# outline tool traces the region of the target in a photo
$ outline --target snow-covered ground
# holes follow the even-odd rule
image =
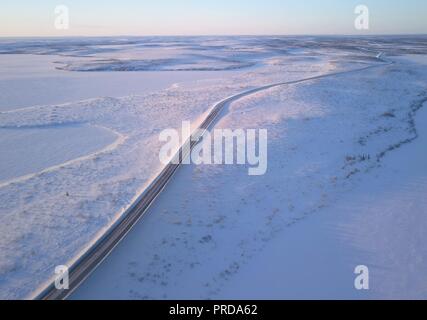
[[[51,72],[60,79],[76,77],[75,83],[92,82],[93,96],[64,95],[57,101],[38,87],[24,85],[27,95],[6,93],[12,103],[1,101],[0,130],[8,133],[0,137],[0,148],[9,149],[0,160],[0,298],[27,297],[52,278],[55,265],[70,263],[120,216],[160,169],[158,133],[165,128],[179,128],[182,120],[191,120],[195,125],[217,101],[248,89],[272,83],[295,80],[372,65],[378,68],[266,90],[240,99],[227,108],[216,126],[224,128],[267,128],[269,136],[268,171],[264,177],[249,177],[246,168],[234,166],[183,166],[142,220],[112,254],[75,294],[73,298],[148,298],[301,297],[313,283],[303,275],[314,274],[329,266],[328,256],[319,257],[321,249],[340,261],[337,240],[328,251],[329,242],[316,241],[317,251],[308,244],[322,234],[322,227],[333,221],[337,225],[331,237],[357,234],[347,242],[346,255],[356,260],[362,258],[369,239],[365,233],[344,232],[359,222],[341,218],[364,193],[375,175],[389,176],[383,167],[390,155],[402,152],[407,142],[414,146],[417,133],[413,121],[415,111],[426,98],[426,67],[415,54],[426,53],[425,38],[324,38],[232,37],[228,38],[186,38],[114,39],[54,41],[0,42],[0,59],[19,59],[16,55],[61,60]],[[342,275],[331,290],[313,291],[313,297],[357,297],[358,292],[344,290],[353,280],[351,265],[330,262],[335,274]],[[359,264],[381,265],[389,257],[374,253],[377,260],[360,259]],[[116,88],[121,79],[137,77],[142,83],[129,89],[125,82]],[[396,63],[388,66],[374,58],[381,51]],[[325,263],[314,267],[307,246]],[[282,274],[278,267],[267,273],[264,266],[288,266]],[[417,223],[426,207],[421,203],[419,217],[402,223]],[[42,93],[40,99],[30,103],[31,91]],[[421,268],[423,258],[414,258],[413,269]],[[255,274],[265,281],[257,292]],[[289,278],[295,279],[294,285],[277,287]],[[410,249],[422,256],[422,247],[414,244]],[[106,83],[114,83],[111,97],[105,89]],[[39,71],[33,70],[28,77],[42,79]],[[381,212],[376,211],[376,228],[381,224]],[[373,237],[374,248],[381,249],[381,241]],[[160,86],[150,84],[152,77],[159,79]],[[380,278],[390,279],[386,272],[378,272]],[[297,258],[306,260],[308,264],[296,264]],[[3,75],[1,81],[11,81],[10,75]],[[47,152],[42,149],[44,143],[52,146]],[[296,288],[298,276],[305,282]],[[346,203],[342,212],[336,205]],[[283,256],[274,252],[283,247]],[[421,232],[415,242],[423,242]],[[13,83],[19,88],[20,78]]]
[[[425,253],[427,203],[426,199],[427,181],[427,104],[417,114],[415,122],[420,136],[412,143],[404,146],[387,156],[374,174],[365,177],[349,192],[319,214],[305,220],[277,236],[252,258],[250,263],[242,267],[239,273],[223,286],[220,297],[250,299],[259,297],[275,299],[315,298],[334,299],[378,298],[391,299],[425,299],[427,295],[427,261]],[[358,291],[354,289],[354,267],[362,264],[367,265],[370,269],[371,287],[370,291]]]
[[[77,124],[71,124],[69,125],[56,125],[40,127],[16,128],[10,128],[0,129],[1,140],[0,141],[0,148],[2,151],[0,181],[9,181],[13,178],[27,176],[64,163],[85,157],[106,148],[119,137],[111,131],[105,128],[87,125]],[[31,161],[27,158],[31,154]]]
[[[135,94],[139,95],[165,89],[176,83],[186,82],[226,76],[232,73],[228,71],[214,73],[205,71],[158,72],[154,71],[140,72],[69,72],[57,69],[61,61],[77,61],[77,57],[65,57],[54,55],[6,54],[0,56],[0,111],[10,110],[41,105],[61,104],[69,102],[100,97],[123,97]]]
[[[427,192],[425,158],[427,131],[421,130],[427,123],[425,113],[418,113],[426,99],[427,67],[411,60],[397,58],[395,64],[382,68],[273,89],[244,98],[232,104],[216,127],[227,128],[267,128],[269,132],[268,174],[260,177],[247,177],[246,168],[235,166],[187,166],[181,169],[150,211],[98,270],[78,289],[72,298],[157,298],[185,299],[212,298],[336,298],[426,298],[426,256],[424,248],[427,207],[423,195]],[[354,268],[359,265],[367,265],[371,271],[371,291],[357,291],[354,286]]]

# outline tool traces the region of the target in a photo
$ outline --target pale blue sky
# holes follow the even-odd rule
[[[50,0],[0,0],[0,36],[25,36],[118,35],[206,35],[259,34],[385,34],[418,33],[427,34],[427,0],[421,0],[295,0],[138,0],[103,0],[58,0],[54,1]],[[361,32],[354,28],[354,8],[359,4],[366,4],[370,10],[370,30]],[[68,5],[70,16],[70,30],[55,30],[54,25],[54,7],[61,4]]]

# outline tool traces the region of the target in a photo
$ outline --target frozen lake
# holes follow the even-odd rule
[[[54,55],[10,54],[1,54],[0,59],[0,112],[45,105],[60,104],[101,97],[120,97],[132,95],[141,95],[165,89],[176,83],[182,83],[198,80],[210,79],[232,74],[237,71],[145,71],[137,72],[133,71],[113,72],[78,72],[58,70],[59,62],[64,61],[69,62],[80,58]],[[52,166],[58,165],[94,152],[112,143],[117,137],[110,131],[94,126],[77,124],[77,125],[36,126],[29,128],[0,128],[0,148],[2,155],[0,162],[0,182],[41,171]]]
[[[109,130],[94,126],[77,124],[79,125],[54,126],[50,126],[38,128],[16,128],[0,129],[0,148],[1,152],[0,165],[0,184],[6,180],[38,172],[59,164],[64,163],[83,156],[97,151],[114,142],[118,138],[115,134]]]
[[[0,111],[5,111],[34,106],[66,103],[68,102],[100,97],[119,97],[131,95],[140,95],[164,89],[174,84],[198,80],[211,79],[229,75],[237,71],[133,71],[111,72],[73,72],[55,69],[61,65],[56,62],[77,60],[79,58],[47,55],[15,54],[1,54],[0,59]]]

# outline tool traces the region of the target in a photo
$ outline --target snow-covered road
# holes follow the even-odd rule
[[[257,266],[256,255],[276,239],[315,219],[366,181],[381,169],[385,160],[418,137],[413,118],[426,95],[425,41],[423,37],[219,37],[163,38],[154,37],[125,39],[31,39],[24,41],[0,41],[0,90],[0,132],[1,159],[0,170],[0,298],[28,298],[51,280],[57,265],[70,265],[118,220],[163,168],[158,157],[161,146],[158,135],[163,129],[180,128],[182,120],[198,125],[217,102],[226,97],[240,97],[225,107],[215,128],[268,129],[268,170],[264,176],[248,177],[246,166],[184,166],[150,211],[75,296],[80,297],[161,298],[168,297],[222,297],[234,293],[227,288],[246,267]],[[396,65],[382,65],[375,56],[382,50]],[[272,265],[281,263],[266,250],[266,260]],[[270,83],[286,85],[255,90]],[[362,73],[345,72],[368,67]],[[321,76],[343,72],[337,78]],[[279,297],[287,292],[273,291]],[[301,268],[301,275],[311,270]],[[357,252],[349,251],[357,259]]]
[[[166,185],[172,178],[179,166],[176,159],[181,159],[185,149],[191,154],[191,151],[196,144],[197,138],[193,138],[195,141],[188,140],[180,147],[176,154],[174,161],[168,163],[158,176],[149,184],[135,202],[109,230],[99,238],[99,240],[72,265],[69,270],[69,290],[57,290],[53,283],[43,290],[37,297],[39,299],[65,299],[88,277],[127,234],[149,208],[152,203],[164,189]],[[217,119],[225,107],[238,100],[266,90],[287,85],[292,85],[325,78],[365,71],[371,69],[393,64],[393,63],[378,59],[385,64],[375,64],[365,67],[357,69],[323,74],[303,79],[266,85],[236,94],[221,101],[215,104],[205,118],[198,127],[199,130],[209,130],[211,126]]]
[[[268,83],[297,79],[321,74],[334,69],[335,65],[323,57],[308,58],[289,56],[277,57],[271,60],[272,53],[265,54],[262,41],[260,48],[263,65],[258,69],[237,70],[226,74],[222,71],[212,71],[202,79],[198,79],[198,71],[190,71],[196,74],[194,81],[187,82],[180,77],[181,71],[177,71],[173,78],[177,83],[163,90],[122,97],[104,97],[52,105],[33,105],[22,108],[8,108],[0,114],[0,129],[20,133],[29,130],[46,133],[53,132],[74,126],[79,128],[88,127],[107,128],[122,138],[109,148],[94,144],[83,156],[78,144],[73,144],[73,139],[61,139],[61,135],[50,134],[40,142],[51,146],[60,145],[70,156],[65,163],[57,163],[65,160],[55,155],[52,162],[43,161],[41,170],[34,165],[38,161],[32,161],[37,154],[29,153],[19,156],[23,160],[22,169],[14,167],[17,176],[7,175],[0,190],[0,295],[4,298],[29,297],[37,287],[43,287],[54,275],[55,265],[71,264],[117,221],[163,167],[158,158],[161,143],[158,138],[159,131],[168,128],[180,128],[182,120],[188,120],[197,125],[214,104],[224,97]],[[102,87],[117,83],[109,80],[116,77],[106,72],[105,76],[94,79],[92,72],[78,73],[77,78],[81,77],[88,81],[94,80],[95,93],[104,92]],[[39,94],[39,87],[26,86],[27,81],[18,80],[19,86],[11,86],[7,94],[15,97],[20,88],[31,93]],[[74,50],[80,46],[81,42],[76,45],[70,40],[60,44],[61,50]],[[52,83],[43,81],[45,71],[43,66],[42,78],[37,70],[30,69],[30,78],[34,77],[46,85]],[[28,143],[38,146],[39,142],[23,139],[21,149],[30,151],[34,149],[26,147]],[[14,160],[14,153],[6,152],[6,163],[22,163]],[[151,76],[144,74],[122,72],[130,78]],[[203,69],[203,61],[196,55],[193,62]],[[2,135],[3,145],[11,145],[7,135]],[[51,102],[56,98],[44,92],[42,96]],[[60,91],[64,88],[62,81],[54,81]],[[46,50],[50,45],[41,44],[40,50]],[[30,44],[23,52],[33,50],[34,46]],[[81,136],[78,140],[83,143],[90,141]],[[161,76],[168,78],[169,73],[162,71]],[[123,88],[128,90],[127,83],[122,81]],[[228,38],[219,42],[230,43]],[[168,50],[168,54],[177,54],[172,50]],[[174,46],[166,40],[170,49]],[[9,73],[4,73],[7,82]],[[160,49],[165,46],[161,40]],[[230,40],[233,47],[236,40]],[[7,54],[1,59],[9,59]],[[201,45],[197,43],[195,51]],[[148,40],[142,39],[143,45]],[[116,87],[114,93],[120,92]]]
[[[394,268],[386,272],[387,264],[386,253],[401,255],[400,265],[410,266],[415,278],[421,279],[425,265],[421,245],[426,239],[422,232],[411,233],[409,226],[416,227],[417,221],[423,217],[426,207],[424,201],[416,204],[415,218],[403,219],[402,224],[408,226],[398,231],[406,242],[399,248],[383,248],[389,242],[366,230],[383,227],[382,208],[361,199],[386,187],[396,177],[385,169],[391,153],[405,159],[406,142],[418,137],[412,122],[421,101],[425,101],[426,67],[401,62],[396,65],[388,65],[385,70],[367,70],[361,74],[351,73],[338,78],[316,79],[308,85],[302,83],[289,88],[272,88],[233,102],[224,118],[219,121],[219,127],[267,127],[273,138],[269,160],[269,172],[265,177],[249,178],[237,167],[228,168],[191,165],[183,168],[146,217],[130,233],[117,249],[74,294],[72,298],[185,298],[349,298],[424,297],[425,285],[413,286],[406,279],[408,273]],[[362,263],[371,267],[372,291],[362,292],[354,288],[354,268]],[[391,204],[388,208],[393,216],[400,217],[405,198],[393,197],[388,189]],[[422,183],[411,191],[411,199],[426,191],[426,185]],[[414,156],[418,157],[425,140],[420,139],[413,143]],[[376,211],[377,219],[369,219],[365,213]],[[400,284],[400,290],[391,290],[386,284]],[[414,253],[405,261],[405,246]],[[360,241],[367,245],[363,248],[356,244]],[[356,215],[361,221],[357,223],[352,220]],[[349,235],[357,236],[347,242]],[[381,182],[375,186],[376,177]]]

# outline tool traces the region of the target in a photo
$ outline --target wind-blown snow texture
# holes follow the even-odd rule
[[[331,204],[364,176],[376,170],[388,153],[415,138],[417,134],[413,119],[416,110],[426,98],[426,67],[394,56],[426,53],[426,38],[318,38],[234,37],[229,38],[141,38],[121,39],[0,41],[0,53],[62,55],[57,68],[71,72],[163,70],[240,70],[227,76],[174,85],[165,90],[120,98],[97,98],[58,105],[34,106],[0,113],[0,130],[25,130],[77,125],[94,126],[109,131],[116,137],[115,141],[87,154],[36,172],[0,181],[0,296],[6,298],[27,297],[52,276],[54,267],[71,261],[122,214],[153,176],[160,170],[158,133],[165,128],[178,128],[183,120],[192,120],[195,124],[219,100],[247,89],[272,83],[301,79],[341,70],[350,70],[381,63],[374,56],[383,51],[395,64],[371,70],[267,90],[237,101],[226,110],[217,126],[227,128],[267,128],[269,132],[269,152],[268,173],[262,177],[248,177],[245,168],[230,166],[184,167],[147,216],[81,290],[81,297],[161,298],[190,297],[221,297],[221,289],[230,278],[275,236],[311,214]],[[112,268],[118,276],[109,282],[99,281]],[[120,249],[127,244],[127,253]]]

